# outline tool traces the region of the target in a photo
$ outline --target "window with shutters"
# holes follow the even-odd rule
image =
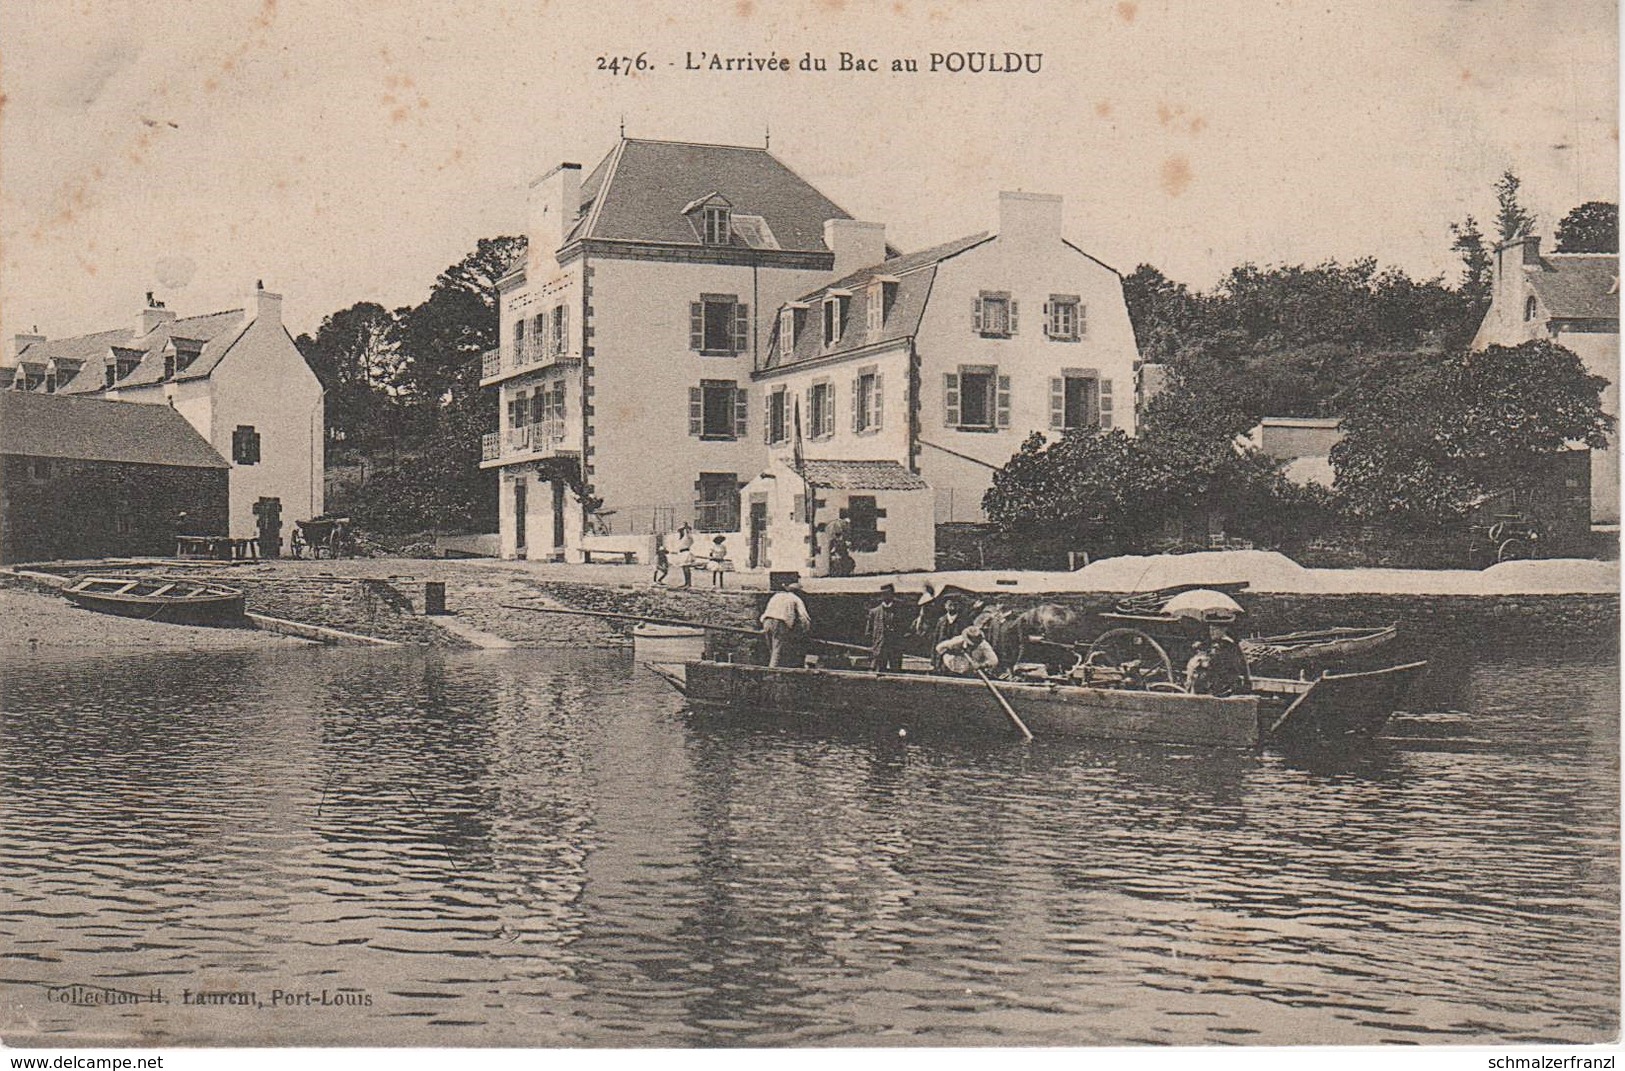
[[[846,518],[848,522],[847,537],[851,549],[857,552],[872,553],[879,550],[882,541],[879,526],[881,514],[876,497],[872,495],[852,495],[847,499]]]
[[[249,465],[258,463],[261,458],[261,437],[253,426],[238,426],[233,433],[233,460],[236,464]]]
[[[739,302],[736,295],[702,294],[700,301],[691,303],[690,326],[690,348],[706,355],[729,356],[750,351],[750,330],[748,306]]]
[[[701,472],[696,482],[695,527],[700,531],[709,533],[738,531],[740,527],[740,504],[739,481],[736,473],[717,473]]]
[[[547,344],[548,355],[554,357],[563,357],[568,355],[568,306],[564,304],[555,305],[551,312],[551,327]]]
[[[873,368],[860,369],[859,375],[853,380],[852,392],[853,400],[853,431],[860,434],[876,432],[882,427],[883,408],[882,378],[879,372]]]
[[[983,338],[1007,338],[1017,334],[1017,303],[1008,292],[982,291],[973,303],[973,330]]]
[[[825,348],[831,348],[841,341],[846,332],[850,305],[850,293],[831,291],[826,297],[823,303],[823,336]]]
[[[1045,325],[1046,337],[1055,341],[1080,341],[1084,333],[1084,310],[1079,296],[1051,294],[1045,308]]]
[[[770,445],[789,441],[789,420],[788,393],[786,388],[780,387],[771,391],[766,398],[766,409],[764,421],[764,440]]]
[[[1050,379],[1050,425],[1052,429],[1066,431],[1078,429],[1094,430],[1102,427],[1101,381],[1096,372],[1089,370],[1065,369],[1062,375]]]
[[[999,374],[995,366],[960,366],[958,372],[945,374],[945,425],[969,431],[989,431],[1010,426],[1011,386],[1010,376]]]
[[[746,392],[733,381],[703,380],[700,386],[690,388],[689,409],[690,435],[709,441],[729,441],[744,438],[747,433],[748,413]]]
[[[820,381],[809,387],[807,411],[808,417],[807,437],[816,440],[826,439],[833,436],[835,423],[834,385],[827,381]]]

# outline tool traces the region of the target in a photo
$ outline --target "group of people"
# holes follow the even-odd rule
[[[724,534],[715,535],[703,559],[697,557],[694,550],[694,535],[691,526],[685,523],[678,527],[674,563],[673,552],[668,550],[664,537],[656,537],[653,584],[663,585],[674,564],[681,570],[684,588],[693,588],[693,570],[703,568],[710,572],[712,579],[711,586],[715,591],[724,589],[724,576],[731,568]]]

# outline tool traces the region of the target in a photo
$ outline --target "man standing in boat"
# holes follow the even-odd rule
[[[942,616],[937,620],[934,631],[930,638],[933,655],[934,669],[941,673],[944,669],[942,656],[938,651],[941,645],[947,641],[958,637],[969,625],[969,620],[963,612],[961,601],[958,596],[950,594],[943,597]]]
[[[770,597],[760,619],[769,644],[769,666],[801,668],[805,641],[811,626],[810,615],[800,595],[804,588],[796,577]]]
[[[901,608],[896,599],[895,585],[888,583],[881,585],[881,601],[869,611],[867,627],[868,638],[871,646],[874,672],[878,674],[889,671],[898,672],[902,670],[903,644],[907,628]]]

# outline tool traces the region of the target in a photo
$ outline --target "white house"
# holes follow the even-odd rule
[[[982,519],[981,501],[993,475],[1034,431],[1050,435],[1117,428],[1133,435],[1136,346],[1117,273],[1064,239],[1060,197],[1006,192],[999,197],[999,229],[869,265],[783,305],[765,363],[754,377],[771,464],[745,491],[753,509],[746,532],[751,562],[774,569],[823,568],[829,545],[818,535],[833,523],[845,528],[860,572],[932,568],[934,522]]]
[[[285,546],[294,523],[323,513],[324,390],[282,324],[282,297],[258,286],[245,308],[180,319],[150,294],[132,326],[52,341],[41,335],[19,335],[11,389],[94,396],[110,400],[173,406],[229,463],[229,528],[233,538],[259,538],[265,552]]]
[[[751,374],[772,329],[773,309],[834,273],[884,257],[877,231],[859,224],[764,149],[624,139],[583,179],[579,164],[563,163],[531,184],[528,259],[499,282],[502,347],[486,355],[481,384],[501,393],[500,427],[485,437],[483,467],[500,469],[501,551],[504,557],[581,560],[583,553],[622,536],[666,532],[687,520],[704,532],[738,532],[741,488],[765,461],[759,435],[753,433]]]
[[[1612,253],[1540,253],[1540,237],[1529,236],[1497,246],[1493,267],[1492,303],[1472,344],[1476,350],[1493,345],[1513,346],[1535,339],[1549,339],[1578,354],[1589,373],[1608,378],[1609,384],[1602,396],[1603,409],[1612,416],[1619,416],[1620,343],[1618,254]],[[1620,473],[1616,431],[1606,449],[1591,452],[1592,525],[1605,528],[1619,525]]]

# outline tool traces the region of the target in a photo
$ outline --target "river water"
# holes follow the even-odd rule
[[[1235,1044],[1605,1040],[1619,1029],[1618,665],[1484,663],[1461,671],[1458,710],[1401,726],[1432,742],[1335,759],[1056,741],[921,743],[878,734],[838,738],[709,724],[622,652],[434,653],[327,650],[0,663],[0,1034],[11,1044],[219,1043],[558,1046]]]

